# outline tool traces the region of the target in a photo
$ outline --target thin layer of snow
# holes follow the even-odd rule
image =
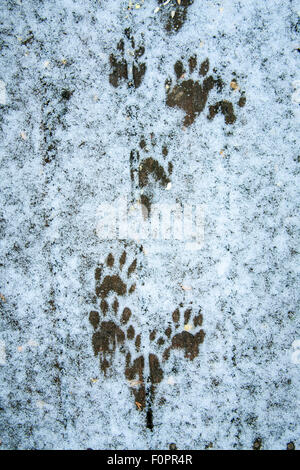
[[[156,0],[139,1],[141,8],[128,11],[128,1],[65,0],[61,1],[5,0],[1,4],[0,81],[5,84],[5,104],[0,100],[1,143],[0,154],[1,209],[0,218],[1,233],[0,338],[0,449],[122,449],[165,448],[174,441],[179,449],[203,449],[211,442],[215,449],[250,449],[257,436],[263,440],[263,449],[284,449],[291,440],[300,448],[299,363],[293,359],[293,342],[299,339],[299,259],[297,253],[299,234],[299,158],[296,147],[300,105],[293,97],[295,80],[300,80],[296,28],[300,6],[295,2],[249,0],[195,1],[187,10],[187,20],[178,34],[166,34],[163,12],[155,13]],[[142,266],[134,295],[119,305],[132,308],[136,330],[142,333],[145,358],[154,346],[147,340],[150,329],[164,330],[179,303],[202,310],[205,335],[199,356],[190,362],[179,352],[174,353],[164,367],[164,379],[158,387],[153,411],[154,430],[145,429],[145,414],[138,412],[124,375],[124,356],[117,352],[112,377],[104,379],[93,351],[89,312],[100,304],[94,305],[94,270],[111,252],[117,260],[125,249],[121,240],[105,241],[96,236],[97,210],[101,204],[130,196],[130,151],[138,148],[142,135],[149,142],[153,132],[157,143],[150,156],[161,159],[161,145],[168,145],[167,161],[173,162],[172,187],[157,190],[154,202],[205,205],[205,236],[203,248],[191,251],[178,241],[146,241],[138,259]],[[233,100],[238,117],[234,125],[227,126],[221,113],[212,122],[206,119],[208,107],[218,97],[212,93],[205,111],[186,129],[182,130],[183,111],[165,106],[165,80],[170,77],[175,82],[174,63],[181,59],[186,63],[196,53],[200,62],[209,57],[211,70],[216,67],[226,85],[222,98]],[[109,82],[109,57],[129,26],[137,44],[145,44],[146,73],[140,88],[112,87]],[[43,122],[51,127],[56,156],[50,163],[42,165],[47,147],[42,130]],[[240,109],[229,85],[234,73],[247,99],[246,106]],[[129,257],[134,258],[137,252],[134,243],[125,247]],[[64,89],[74,92],[67,102],[60,98]],[[126,60],[133,62],[125,44]]]

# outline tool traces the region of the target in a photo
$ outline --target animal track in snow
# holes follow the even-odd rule
[[[116,88],[120,86],[124,80],[129,87],[139,88],[146,72],[146,63],[140,62],[140,58],[144,55],[145,49],[143,45],[135,47],[135,41],[129,29],[125,29],[125,40],[121,39],[117,45],[117,52],[110,54],[110,61],[111,71],[109,75],[109,81],[112,86]],[[132,64],[132,69],[128,65],[129,57],[131,58]],[[130,49],[126,51],[124,47],[130,47]],[[128,59],[126,59],[125,51],[127,53]]]
[[[168,360],[170,355],[171,350],[180,349],[184,351],[185,358],[192,360],[199,355],[199,345],[204,342],[205,333],[200,327],[203,321],[201,310],[197,314],[193,313],[193,309],[190,307],[185,309],[182,316],[182,303],[180,307],[176,308],[172,315],[172,320],[162,336],[161,334],[157,339],[156,342],[159,348],[163,350],[162,356],[163,360]],[[158,335],[155,329],[150,334],[150,340],[154,341]]]
[[[198,356],[200,344],[204,341],[205,334],[201,327],[203,319],[200,311],[194,313],[192,306],[184,308],[182,304],[176,308],[170,318],[169,325],[162,334],[158,334],[156,329],[149,333],[150,347],[149,351],[145,355],[143,340],[143,331],[138,332],[131,309],[127,307],[120,307],[121,298],[129,299],[135,288],[130,279],[137,270],[137,258],[127,260],[127,254],[125,250],[117,262],[111,252],[107,258],[105,264],[97,267],[95,273],[96,289],[96,295],[100,300],[100,309],[90,311],[89,320],[94,329],[92,343],[95,356],[99,356],[101,371],[107,376],[118,351],[125,356],[124,367],[124,374],[134,396],[136,406],[141,411],[146,409],[146,427],[153,430],[153,413],[155,396],[157,388],[164,378],[164,364],[170,357],[171,350],[182,350],[185,358],[192,361]]]
[[[168,0],[170,1],[162,0],[157,0],[160,9],[160,13],[162,17],[165,24],[165,28],[167,32],[171,33],[175,32],[176,34],[181,28],[185,22],[187,17],[187,8],[193,4],[194,0]]]
[[[208,74],[210,66],[208,58],[204,60],[198,69],[197,62],[197,55],[189,57],[188,64],[188,77],[182,61],[177,61],[174,66],[176,78],[176,83],[172,88],[172,79],[166,80],[166,103],[169,107],[182,109],[185,113],[185,117],[183,123],[185,127],[190,126],[195,120],[199,114],[203,112],[206,106],[210,92],[216,87],[218,94],[224,90],[225,85],[222,79],[218,75],[217,77]],[[226,124],[233,124],[236,120],[236,116],[234,112],[234,107],[231,101],[221,99],[213,105],[209,105],[209,112],[208,119],[212,120],[220,111],[224,116]],[[242,108],[246,102],[245,94],[241,92],[235,78],[233,78],[230,84],[231,91],[240,93],[237,105]]]
[[[119,302],[118,298],[127,294],[129,295],[135,291],[135,285],[129,282],[130,278],[135,271],[137,266],[137,260],[135,259],[128,264],[125,250],[120,258],[117,266],[115,266],[115,260],[111,252],[106,259],[106,266],[102,265],[96,268],[95,273],[95,288],[96,296],[100,298],[100,313],[94,310],[90,312],[89,320],[95,330],[92,341],[95,356],[100,355],[100,363],[101,369],[106,376],[107,369],[111,366],[114,354],[119,345],[120,350],[124,350],[123,346],[126,338],[130,341],[135,337],[135,332],[133,327],[129,322],[131,315],[131,311],[127,306],[120,312]],[[139,348],[140,342],[140,336],[135,338],[137,350]]]
[[[139,150],[132,150],[130,154],[130,173],[132,188],[132,199],[134,200],[140,197],[140,201],[147,210],[148,215],[151,209],[151,205],[154,193],[157,186],[164,188],[168,186],[173,169],[173,165],[171,161],[167,161],[168,149],[166,145],[163,145],[161,149],[156,149],[155,137],[152,134],[150,144],[147,143],[144,137],[142,137],[139,144],[140,148]]]

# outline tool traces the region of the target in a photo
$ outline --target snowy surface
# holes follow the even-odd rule
[[[256,439],[261,439],[263,449],[285,449],[289,441],[300,447],[300,432],[299,279],[299,160],[297,144],[299,117],[299,39],[298,35],[300,4],[295,1],[227,0],[195,0],[187,9],[186,21],[178,32],[167,32],[164,25],[173,11],[175,0],[156,11],[159,2],[153,0],[133,1],[130,9],[128,0],[42,0],[2,0],[0,8],[0,81],[1,164],[0,357],[0,449],[166,449],[172,441],[181,449],[251,449]],[[174,350],[163,364],[164,379],[158,384],[153,404],[153,430],[146,427],[146,410],[140,410],[124,374],[125,355],[117,347],[109,376],[104,377],[92,346],[93,328],[89,320],[90,310],[99,310],[100,299],[95,297],[95,270],[112,252],[116,263],[125,249],[129,263],[137,257],[138,266],[133,276],[137,288],[133,294],[119,298],[120,308],[130,307],[135,330],[143,337],[141,353],[146,360],[150,352],[160,355],[159,345],[149,340],[150,330],[164,331],[172,320],[172,313],[180,304],[202,312],[205,337],[197,357],[189,361],[181,350]],[[97,234],[99,205],[131,197],[130,152],[139,148],[140,138],[145,137],[150,155],[166,167],[172,161],[171,188],[155,187],[153,203],[194,204],[205,206],[204,245],[193,251],[181,240],[103,240]],[[215,68],[225,84],[220,97],[233,103],[237,121],[228,126],[220,112],[213,120],[207,119],[208,107],[217,101],[217,90],[212,90],[205,109],[188,128],[183,126],[184,111],[166,105],[166,79],[175,82],[174,63],[179,60],[185,65],[196,53],[199,64],[209,57],[211,73]],[[110,57],[122,37],[131,80],[131,47],[123,32],[130,27],[136,47],[143,43],[146,53],[139,59],[148,67],[139,88],[129,87],[124,79],[117,88],[110,85]],[[246,96],[246,106],[237,107],[240,91],[229,86],[234,77]],[[169,150],[164,160],[160,151],[165,144]]]

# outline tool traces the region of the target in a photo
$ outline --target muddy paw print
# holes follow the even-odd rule
[[[113,306],[114,315],[109,311],[109,316],[113,319],[101,321],[102,316],[96,311],[90,311],[89,319],[95,331],[93,335],[92,342],[95,356],[100,355],[100,366],[105,375],[107,375],[107,370],[112,364],[113,358],[118,347],[124,353],[124,344],[130,333],[130,331],[133,327],[130,325],[126,332],[127,323],[131,315],[131,312],[129,308],[125,307],[121,315],[119,315],[117,299]]]
[[[135,404],[140,411],[146,408],[146,427],[153,430],[153,412],[152,412],[155,394],[157,385],[162,381],[164,375],[160,363],[160,361],[157,355],[152,353],[145,357],[141,355],[132,360],[132,356],[130,352],[127,352],[126,361],[125,375],[135,398]],[[135,355],[140,352],[140,336],[137,343],[133,332],[132,340],[135,346]],[[145,375],[147,369],[149,372],[149,376]]]
[[[164,335],[159,335],[158,338],[155,330],[150,333],[150,341],[156,341],[158,348],[163,349],[163,359],[168,360],[171,349],[180,349],[184,350],[185,358],[192,360],[199,355],[199,346],[204,340],[205,334],[201,327],[203,320],[201,309],[197,314],[193,314],[193,309],[190,307],[185,309],[183,315],[181,311],[182,305],[174,311],[172,315],[172,324],[165,330]],[[177,332],[180,328],[181,332]]]
[[[236,116],[234,111],[234,107],[232,102],[228,100],[221,100],[213,105],[209,105],[209,110],[208,119],[212,121],[218,113],[222,113],[224,115],[225,123],[228,124],[233,124],[236,120]],[[233,77],[230,84],[231,93],[238,96],[237,100],[235,96],[232,97],[237,101],[237,105],[241,108],[245,106],[246,102],[245,92],[241,91],[237,81],[235,77]]]
[[[188,60],[189,78],[187,78],[187,73],[181,61],[177,61],[174,66],[176,78],[176,85],[171,87],[172,81],[167,79],[166,86],[166,103],[169,107],[182,109],[186,113],[183,123],[186,128],[193,123],[198,115],[204,111],[211,91],[215,88],[219,94],[224,91],[225,85],[220,76],[216,76],[216,69],[214,69],[214,75],[208,74],[210,66],[208,58],[203,61],[198,68],[197,57],[192,55]],[[209,106],[208,120],[212,120],[220,111],[224,116],[226,124],[233,124],[236,120],[236,116],[234,112],[234,107],[231,101],[222,99],[217,101],[214,105]],[[246,102],[245,94],[241,92],[235,78],[231,80],[230,87],[231,92],[238,92],[240,96],[237,103],[239,107],[243,107]],[[199,79],[201,76],[201,84]]]
[[[111,72],[109,75],[109,83],[116,88],[120,86],[123,81],[127,82],[128,86],[136,88],[140,86],[146,71],[146,67],[145,63],[140,62],[140,58],[144,55],[145,51],[144,46],[135,46],[135,41],[130,32],[130,29],[125,29],[125,42],[122,38],[117,45],[117,52],[110,54],[110,60]],[[133,65],[128,67],[128,61]],[[128,59],[124,58],[128,55]]]
[[[134,338],[136,352],[140,347],[141,336],[136,334],[130,320],[132,315],[131,310],[127,307],[120,309],[118,296],[125,295],[127,290],[126,285],[117,274],[108,274],[99,285],[96,284],[96,292],[101,298],[100,309],[102,313],[94,310],[90,312],[89,319],[94,329],[92,342],[95,356],[100,355],[100,363],[101,369],[106,376],[107,370],[111,365],[113,358],[118,347],[123,353],[127,349],[123,346],[129,345]],[[114,260],[112,255],[110,254],[107,259],[106,263],[108,268],[113,269],[114,265]],[[127,273],[128,277],[136,269],[136,261],[133,261],[128,268]],[[126,261],[126,252],[124,252],[119,261],[119,268],[121,271]],[[96,268],[96,283],[100,280],[101,275],[98,270],[102,268]]]
[[[127,262],[127,255],[125,250],[116,264],[114,257],[110,252],[106,260],[105,266],[103,265],[98,266],[95,271],[95,279],[96,285],[95,290],[97,297],[101,297],[101,302],[100,307],[104,315],[108,308],[107,299],[111,293],[120,296],[133,293],[137,284],[131,282],[131,276],[135,273],[137,266],[137,259]]]
[[[161,14],[164,19],[166,31],[171,32],[178,32],[183,25],[186,20],[188,7],[194,3],[194,0],[158,0],[159,10]]]
[[[212,75],[208,75],[209,67],[209,60],[207,59],[202,62],[199,68],[197,66],[197,56],[192,56],[188,62],[190,78],[186,79],[186,71],[181,61],[177,61],[174,66],[174,69],[177,83],[171,89],[171,80],[166,81],[166,92],[167,90],[166,102],[167,106],[175,108],[177,107],[185,111],[186,115],[183,123],[186,127],[191,125],[199,114],[204,110],[210,92],[214,87],[216,82]],[[199,80],[200,76],[203,79],[201,84]]]
[[[135,200],[139,198],[141,202],[146,209],[147,217],[150,213],[152,200],[155,189],[158,186],[167,189],[170,182],[170,177],[173,170],[173,163],[167,159],[168,153],[168,149],[166,145],[163,145],[159,152],[156,148],[155,138],[152,134],[149,146],[143,136],[139,144],[140,150],[132,150],[130,154],[130,173],[132,185],[132,199]]]
[[[132,360],[132,356],[130,352],[127,352],[126,359],[125,376],[127,380],[132,392],[134,396],[136,406],[140,411],[145,408],[146,396],[146,391],[144,377],[144,368],[145,364],[144,357],[141,355]],[[136,349],[136,351],[139,351],[139,345]]]

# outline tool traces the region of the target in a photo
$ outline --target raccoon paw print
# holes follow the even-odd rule
[[[159,358],[156,354],[150,353],[149,356],[149,364],[150,378],[150,382],[152,385],[156,385],[160,383],[163,379],[163,371],[161,367]],[[158,331],[154,330],[150,332],[149,336],[150,344],[153,344],[154,349],[158,350],[159,351],[164,343],[164,341],[162,337],[157,338],[157,332]]]
[[[188,7],[193,4],[194,0],[173,0],[169,1],[163,0],[158,0],[159,9],[164,18],[165,22],[165,27],[166,31],[171,32],[178,32],[183,25],[186,20]]]
[[[137,267],[137,261],[135,258],[131,263],[127,263],[127,253],[124,251],[119,260],[118,264],[115,266],[115,260],[111,252],[106,259],[106,266],[101,265],[95,269],[95,280],[96,284],[95,289],[96,295],[101,298],[101,302],[100,307],[104,315],[108,308],[107,299],[111,293],[122,296],[133,293],[136,287],[135,283],[131,284],[130,279],[135,272]]]
[[[212,105],[209,106],[209,110],[208,119],[213,120],[216,115],[221,112],[224,116],[225,122],[227,124],[234,124],[236,120],[236,116],[234,112],[234,107],[231,101],[225,100],[221,100]],[[246,102],[245,92],[241,91],[236,79],[237,78],[232,78],[230,85],[231,92],[234,94],[239,94],[239,97],[237,101],[237,105],[241,108],[245,106]]]
[[[137,336],[133,326],[131,324],[127,330],[127,349],[132,349],[130,350],[139,356],[132,360],[132,353],[128,350],[126,355],[125,376],[128,382],[135,399],[136,406],[140,410],[145,407],[145,400],[146,394],[144,378],[144,359],[143,355],[139,355],[141,344],[141,336],[139,333]]]
[[[166,104],[170,107],[182,109],[186,114],[183,123],[185,127],[190,126],[195,120],[198,115],[205,109],[211,90],[216,88],[218,93],[222,92],[225,85],[222,79],[218,76],[208,75],[210,65],[208,58],[203,61],[198,69],[196,56],[191,56],[188,61],[189,77],[190,78],[186,79],[186,71],[181,61],[177,61],[174,66],[176,78],[176,85],[171,89],[171,80],[167,80],[166,85]],[[232,124],[236,121],[236,117],[234,113],[234,107],[231,101],[227,100],[220,100],[209,108],[208,120],[212,120],[217,113],[221,112],[224,116],[226,124]],[[230,84],[231,91],[241,93],[237,105],[242,108],[246,102],[245,93],[240,91],[237,81],[233,79]],[[199,77],[202,77],[202,83],[199,82]],[[216,68],[213,73],[217,73]]]
[[[100,321],[104,316],[104,314],[100,319],[100,314],[96,311],[90,311],[89,320],[94,329],[92,341],[95,356],[100,355],[100,366],[105,375],[107,375],[107,370],[112,364],[113,358],[118,347],[121,352],[125,352],[125,346],[129,346],[131,341],[135,338],[135,348],[138,353],[141,339],[140,335],[135,336],[135,331],[130,321],[131,315],[131,311],[127,306],[120,312],[118,299],[116,297],[109,309],[109,312],[105,312],[106,320]]]
[[[127,352],[126,359],[125,376],[130,386],[135,399],[135,403],[139,410],[143,409],[145,407],[146,397],[146,393],[144,377],[144,358],[142,355],[132,360],[130,352]]]
[[[163,371],[160,366],[160,362],[157,356],[151,352],[149,355],[148,361],[149,369],[149,375],[145,381],[145,363],[144,356],[140,355],[133,360],[130,352],[127,352],[126,359],[125,376],[128,381],[135,398],[135,402],[140,411],[144,409],[147,403],[147,417],[146,415],[147,427],[152,428],[152,408],[156,387],[163,379]],[[134,343],[136,352],[139,352],[140,346],[140,335],[136,336],[133,331],[132,340]]]
[[[139,59],[144,55],[145,51],[144,46],[135,47],[135,42],[133,37],[131,36],[130,29],[125,30],[126,43],[130,49],[126,51],[128,56],[128,61],[125,57],[125,43],[122,38],[117,45],[117,52],[110,54],[110,60],[111,72],[109,75],[109,81],[112,86],[116,88],[120,86],[122,81],[126,81],[129,87],[137,88],[140,86],[146,71],[146,67],[145,63],[140,63]],[[131,67],[128,66],[129,56],[133,62]]]
[[[200,327],[202,324],[203,318],[200,310],[195,316],[193,313],[193,309],[190,307],[185,309],[183,316],[183,318],[179,307],[172,313],[172,322],[165,331],[163,336],[159,336],[156,342],[158,348],[164,349],[163,356],[164,361],[169,359],[171,349],[180,349],[184,350],[185,358],[192,360],[199,355],[199,345],[204,341],[205,333]],[[156,339],[156,331],[150,332],[150,340],[153,341]],[[164,348],[166,344],[170,344],[165,350]],[[179,328],[181,331],[177,332]]]
[[[196,56],[191,56],[188,62],[190,78],[186,79],[186,71],[181,61],[177,61],[174,66],[175,76],[176,74],[176,85],[171,89],[171,79],[166,82],[166,105],[173,108],[177,107],[183,110],[186,114],[183,124],[187,127],[191,125],[199,114],[204,110],[210,92],[214,87],[215,83],[215,79],[210,75],[207,76],[209,69],[209,60],[207,59],[203,61],[198,69]],[[203,77],[202,84],[199,81],[199,77]]]
[[[130,173],[132,185],[132,199],[134,200],[140,198],[142,204],[147,210],[147,216],[150,213],[152,200],[156,184],[166,189],[170,181],[170,177],[173,170],[173,165],[171,161],[165,162],[168,154],[168,149],[166,145],[162,145],[161,153],[162,157],[158,160],[157,152],[155,152],[155,158],[150,154],[155,151],[155,139],[153,135],[151,137],[151,144],[148,146],[143,136],[139,145],[141,150],[132,150],[130,156]],[[136,192],[138,192],[138,198],[137,196]]]

